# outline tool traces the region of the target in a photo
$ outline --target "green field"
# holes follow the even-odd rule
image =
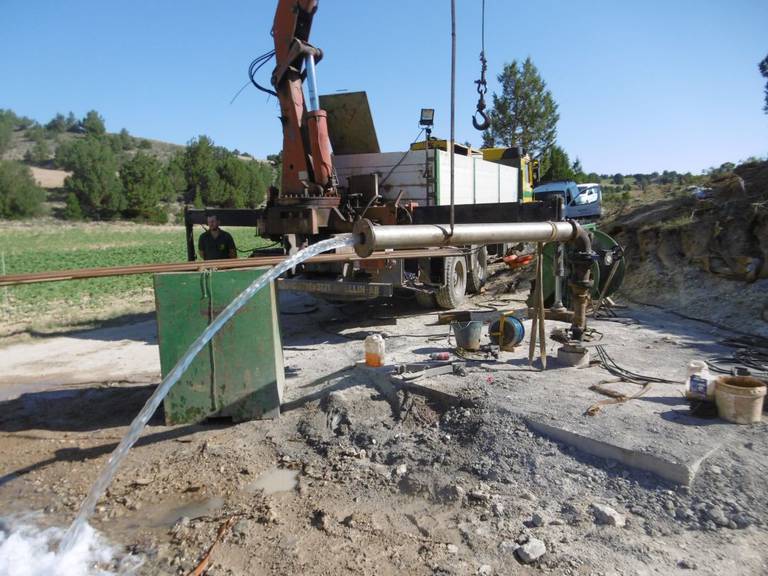
[[[154,226],[126,223],[84,223],[70,224],[49,220],[44,222],[16,223],[3,222],[0,228],[0,254],[4,258],[6,274],[67,269],[181,262],[186,260],[184,228],[179,226]],[[34,326],[56,327],[94,319],[103,319],[122,314],[150,310],[152,297],[152,275],[136,275],[38,284],[0,288],[0,314],[7,329],[2,332],[22,330]],[[255,235],[252,229],[231,228],[239,250],[264,246],[267,242]],[[196,237],[203,230],[197,229]]]

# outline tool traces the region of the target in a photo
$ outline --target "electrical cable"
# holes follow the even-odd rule
[[[273,57],[275,56],[275,49],[269,51],[254,59],[249,66],[248,71],[248,76],[251,82],[257,89],[270,95],[277,97],[277,93],[274,91],[259,84],[255,77],[256,73]]]
[[[389,171],[383,179],[379,182],[379,186],[382,186],[392,174],[395,170],[405,159],[410,152],[410,145],[409,148],[402,156],[398,161]],[[410,143],[412,144],[416,143],[425,129],[421,127],[421,129],[414,140]]]
[[[628,370],[618,365],[612,357],[608,353],[603,345],[597,345],[595,349],[602,365],[608,372],[622,380],[637,384],[654,383],[678,384],[681,382],[639,374]]]

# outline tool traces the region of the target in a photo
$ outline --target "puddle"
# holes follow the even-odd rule
[[[192,519],[210,515],[224,506],[224,497],[216,496],[207,499],[190,502],[165,511],[161,513],[159,521],[161,524],[171,526],[183,517]]]
[[[109,521],[111,533],[131,534],[143,529],[160,529],[164,531],[171,527],[183,517],[193,519],[205,516],[212,516],[224,506],[224,498],[220,496],[215,496],[210,498],[187,501],[179,499],[168,500],[147,506],[146,508],[127,516]]]
[[[252,491],[262,491],[266,495],[282,492],[292,491],[296,488],[298,481],[298,471],[281,468],[274,468],[264,473],[254,482],[248,487]]]

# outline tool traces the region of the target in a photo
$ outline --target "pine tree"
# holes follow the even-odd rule
[[[493,104],[489,114],[491,121],[491,128],[484,133],[484,146],[521,146],[533,156],[540,156],[554,144],[557,132],[556,127],[559,117],[556,103],[534,64],[528,57],[521,68],[517,61],[505,65],[502,72],[497,78],[502,87],[501,95],[494,93],[492,98]]]
[[[768,114],[768,54],[758,65],[761,74],[766,80],[766,86],[764,90],[765,98],[765,104],[763,109],[766,114]]]

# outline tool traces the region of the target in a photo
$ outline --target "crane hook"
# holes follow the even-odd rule
[[[474,128],[480,131],[486,131],[490,126],[490,119],[485,111],[486,107],[484,96],[487,91],[486,73],[487,65],[484,50],[480,52],[481,72],[480,79],[475,81],[477,85],[477,90],[479,97],[475,114],[473,116],[472,121]],[[480,123],[477,119],[478,115],[483,119]]]
[[[472,118],[472,123],[475,129],[482,131],[487,130],[490,126],[490,119],[485,111],[479,108],[475,113]],[[478,122],[478,115],[482,118],[482,122]]]

